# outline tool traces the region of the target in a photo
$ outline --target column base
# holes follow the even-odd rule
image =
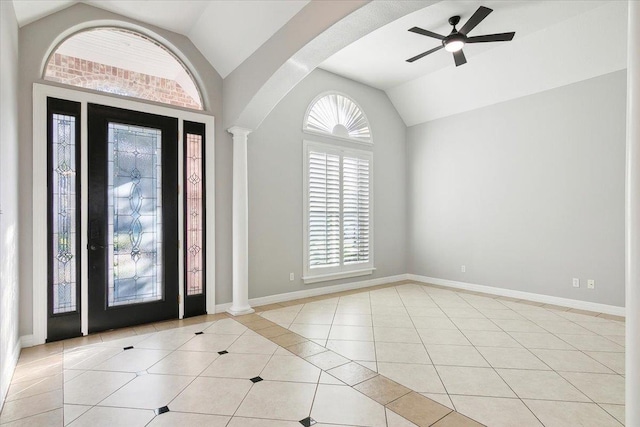
[[[255,310],[249,306],[248,305],[243,307],[236,307],[232,305],[231,307],[226,310],[226,312],[234,316],[237,316],[251,314],[255,312]]]

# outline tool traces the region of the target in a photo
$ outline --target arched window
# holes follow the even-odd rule
[[[320,94],[309,106],[304,122],[304,131],[341,140],[331,143],[304,140],[304,178],[305,202],[304,217],[305,231],[304,236],[305,254],[303,281],[309,283],[373,274],[374,269],[373,246],[373,157],[369,122],[361,108],[351,99],[339,93]],[[343,143],[342,140],[370,145],[364,149],[356,149],[350,144]]]
[[[157,42],[145,36],[131,31],[114,28],[98,28],[77,33],[70,37],[60,44],[50,57],[45,70],[44,79],[80,87],[199,110],[203,110],[202,101],[198,88],[186,67],[166,48]]]
[[[319,133],[329,135],[335,137],[344,138],[361,142],[371,142],[371,135],[369,123],[363,111],[353,100],[339,93],[332,93],[322,95],[312,102],[305,117],[304,130],[315,133]]]

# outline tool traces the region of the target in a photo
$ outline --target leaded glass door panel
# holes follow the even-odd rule
[[[177,119],[110,107],[88,104],[89,138],[88,156],[89,160],[88,246],[89,280],[89,333],[103,330],[178,317],[178,307],[177,150]]]

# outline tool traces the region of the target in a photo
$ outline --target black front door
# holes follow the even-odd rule
[[[88,234],[88,263],[89,333],[178,317],[178,188],[177,177],[178,155],[177,151],[178,119],[110,107],[88,104]]]

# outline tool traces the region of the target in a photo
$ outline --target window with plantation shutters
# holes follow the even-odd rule
[[[371,200],[372,191],[371,182],[372,153],[366,151],[350,149],[332,145],[305,141],[305,239],[306,255],[304,274],[305,283],[369,274],[373,271]]]

